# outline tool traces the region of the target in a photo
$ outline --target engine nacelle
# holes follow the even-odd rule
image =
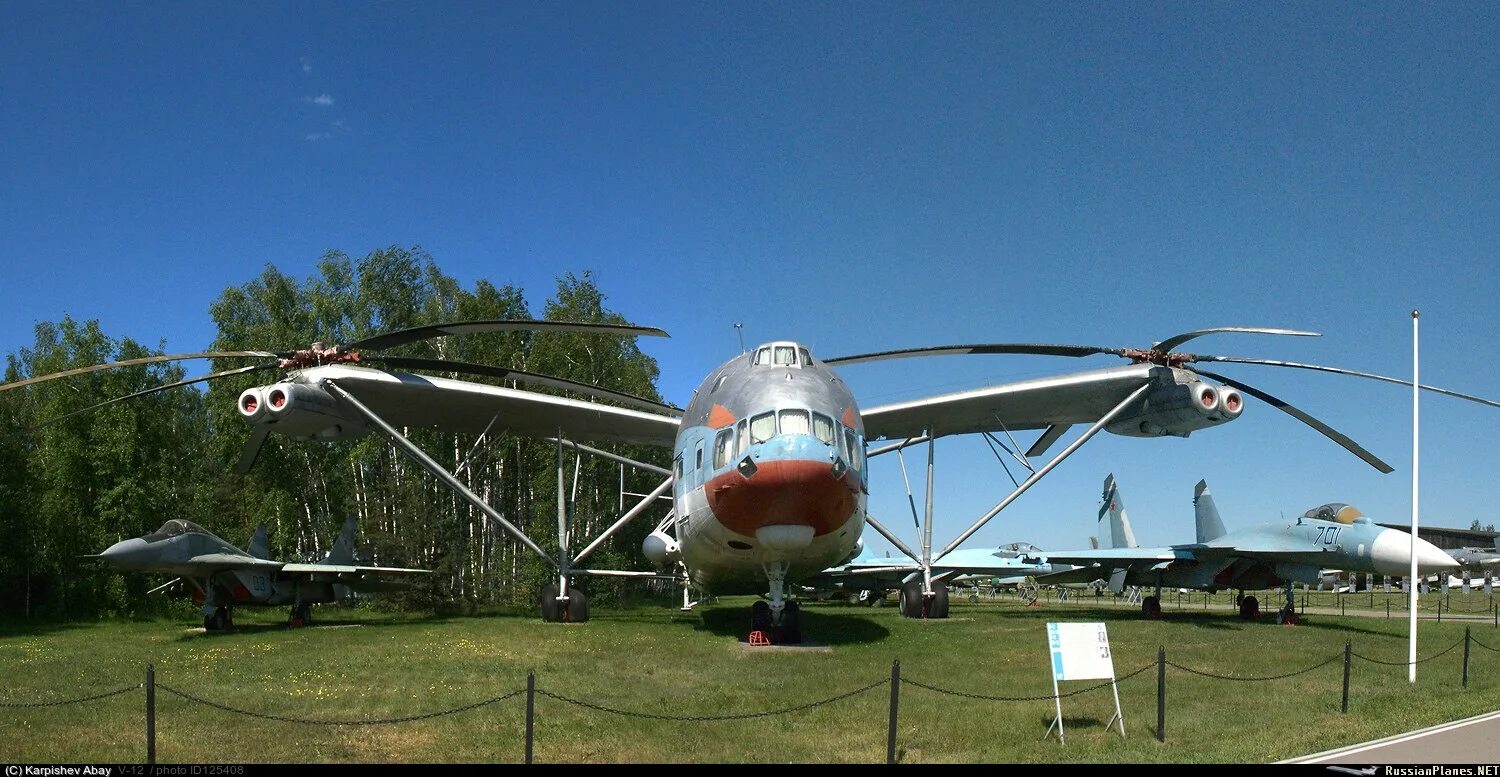
[[[664,569],[676,563],[680,557],[680,546],[676,539],[660,531],[654,531],[643,540],[642,550],[647,559],[657,568]]]
[[[1191,432],[1217,425],[1238,417],[1243,410],[1244,401],[1239,392],[1231,388],[1217,386],[1197,379],[1161,385],[1148,393],[1138,409],[1106,426],[1106,431],[1125,436],[1148,437],[1171,436],[1187,437]]]
[[[339,401],[319,386],[300,383],[279,383],[269,386],[250,389],[241,394],[239,405],[240,414],[252,422],[275,424],[275,431],[294,439],[338,439],[362,435],[366,430],[362,421],[345,413]]]

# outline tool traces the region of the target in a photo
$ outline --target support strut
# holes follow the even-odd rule
[[[453,490],[486,516],[500,526],[537,555],[555,567],[559,566],[558,561],[552,557],[518,528],[508,521],[469,489],[465,485],[379,416],[348,392],[331,380],[325,380],[323,385],[371,421],[374,426],[385,434],[406,454]]]
[[[1054,468],[1099,432],[1124,410],[1132,405],[1149,391],[1153,384],[1149,382],[1142,385],[1121,401],[1091,426],[1077,439],[1046,464],[1035,472],[1008,496],[983,516],[937,554],[937,561],[954,550]]]

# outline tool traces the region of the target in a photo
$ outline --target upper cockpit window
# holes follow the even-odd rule
[[[796,366],[796,349],[791,346],[776,346],[774,349],[774,364],[778,366]]]
[[[156,532],[146,535],[142,539],[149,543],[162,540],[188,533],[208,533],[193,522],[182,519],[172,519],[163,524]]]
[[[770,348],[766,347],[762,347],[757,350],[754,359],[753,364],[758,366],[763,365],[768,365],[771,363]]]
[[[803,366],[809,366],[813,363],[808,349],[804,348],[799,348],[799,351]]]

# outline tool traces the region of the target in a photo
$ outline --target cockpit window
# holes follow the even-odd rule
[[[810,433],[809,422],[809,413],[805,410],[785,410],[780,412],[780,432],[784,435],[806,435]]]
[[[861,468],[859,459],[860,449],[855,435],[852,429],[845,428],[844,433],[849,466],[857,470]]]
[[[791,346],[776,346],[774,349],[774,364],[778,366],[791,366],[796,364],[795,348]]]
[[[805,348],[799,348],[802,366],[806,366],[811,365],[812,361],[809,351]]]
[[[1305,518],[1348,524],[1352,524],[1356,519],[1362,517],[1362,513],[1357,508],[1344,503],[1330,503],[1310,509],[1304,514]]]
[[[182,519],[174,519],[166,522],[155,532],[141,537],[148,543],[162,540],[188,533],[208,533],[203,528],[190,521]]]
[[[813,416],[813,433],[816,438],[825,444],[834,444],[835,440],[835,436],[834,425],[832,419],[826,416],[814,413]]]
[[[766,413],[752,418],[750,422],[750,438],[752,444],[762,443],[771,439],[776,433],[776,422],[774,413]]]
[[[770,364],[770,348],[759,348],[756,353],[753,364],[756,365],[766,365]]]

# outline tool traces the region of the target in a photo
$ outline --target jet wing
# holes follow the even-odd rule
[[[282,562],[259,559],[250,556],[224,553],[212,553],[195,556],[180,562],[163,562],[168,565],[179,568],[186,567],[200,569],[204,571],[218,571],[230,569],[260,570],[273,571],[283,568]]]
[[[1197,559],[1197,551],[1178,548],[1163,547],[1159,548],[1124,548],[1047,552],[1046,557],[1049,562],[1073,564],[1082,566],[1093,565],[1110,568],[1116,568],[1152,565],[1177,561],[1193,561]]]
[[[1015,431],[1096,422],[1135,390],[1163,373],[1170,373],[1170,368],[1147,364],[1137,364],[1004,384],[875,407],[862,411],[867,439],[902,439],[921,435],[930,430],[936,436],[1006,430]]]
[[[307,563],[289,563],[281,566],[281,572],[285,574],[325,574],[348,575],[397,575],[432,574],[432,570],[373,566],[342,565]]]
[[[399,427],[435,427],[446,431],[479,434],[487,430],[534,438],[563,436],[576,440],[613,441],[671,447],[679,427],[679,418],[559,396],[451,379],[339,365],[332,365],[304,370],[302,379],[311,382],[329,380],[344,389],[390,424]],[[347,413],[358,415],[351,407]]]

